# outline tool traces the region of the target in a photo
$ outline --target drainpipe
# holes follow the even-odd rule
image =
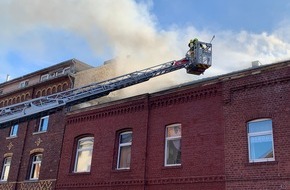
[[[22,148],[21,155],[19,162],[16,181],[15,188],[15,190],[20,189],[20,186],[18,189],[19,180],[20,172],[22,164],[22,163],[24,152],[26,145],[28,130],[30,122],[28,119],[27,123],[26,128],[24,135],[24,139]],[[19,127],[20,129],[20,126]]]
[[[145,151],[145,158],[144,179],[144,190],[148,189],[146,188],[147,182],[147,166],[148,158],[147,160],[148,150],[148,145],[149,131],[150,123],[149,125],[150,117],[150,108],[149,95],[148,93],[146,97],[147,99],[147,119],[146,126],[147,124],[146,129],[146,136]]]

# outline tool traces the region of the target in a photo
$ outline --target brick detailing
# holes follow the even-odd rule
[[[226,104],[231,102],[232,96],[235,93],[239,92],[243,92],[247,90],[251,90],[259,88],[265,88],[273,86],[286,84],[290,82],[290,77],[285,77],[276,79],[262,81],[260,82],[252,83],[244,85],[236,86],[238,87],[233,87],[229,89],[229,93],[224,100],[225,105]]]
[[[13,155],[13,153],[5,153],[3,157],[5,158],[8,157],[12,157]]]
[[[7,146],[8,150],[11,150],[13,146],[14,146],[12,142],[10,142]]]
[[[211,87],[213,88],[209,88],[193,91],[187,92],[179,94],[173,94],[170,96],[166,98],[164,98],[164,96],[161,97],[156,100],[153,100],[150,105],[152,109],[156,108],[165,107],[178,104],[194,101],[196,100],[208,98],[214,96],[218,93],[217,87]]]
[[[30,154],[38,153],[40,153],[44,152],[44,149],[42,148],[36,148],[32,150],[31,149]]]
[[[55,187],[60,189],[65,188],[76,188],[93,187],[102,187],[119,186],[137,185],[144,185],[145,183],[146,182],[142,179],[138,180],[131,180],[113,181],[103,181],[99,182],[85,183],[75,183],[63,184],[59,184]]]
[[[53,182],[54,184],[55,180],[41,180],[43,181],[33,182],[24,182],[20,183],[20,190],[41,190],[39,189],[44,190],[52,190],[53,188]]]
[[[145,106],[144,104],[136,103],[137,104],[126,106],[121,106],[111,109],[106,110],[91,114],[84,115],[77,117],[75,117],[68,119],[67,124],[81,123],[82,122],[87,121],[91,121],[96,120],[102,118],[108,117],[125,114],[136,112],[144,110]]]
[[[30,92],[27,92],[20,94],[12,96],[13,97],[9,97],[0,101],[0,107],[7,106],[13,104],[19,103],[27,100],[31,98],[31,96]]]
[[[0,190],[11,190],[15,189],[15,183],[1,183],[0,186]]]
[[[219,176],[201,176],[183,177],[167,178],[163,178],[144,180],[143,179],[137,180],[128,180],[108,181],[97,182],[87,183],[77,183],[63,184],[59,184],[55,187],[60,189],[65,188],[87,188],[100,187],[104,187],[119,186],[117,187],[124,186],[145,185],[154,185],[175,184],[184,184],[201,183],[222,182],[226,181],[225,180],[225,176],[221,175],[217,175]]]
[[[166,178],[156,179],[151,179],[147,181],[148,186],[149,185],[153,185],[170,184],[177,184],[194,183],[202,183],[219,182],[224,182],[225,180],[225,176],[221,175],[216,175],[218,176],[201,176],[183,177]]]

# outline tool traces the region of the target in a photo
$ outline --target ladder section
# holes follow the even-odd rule
[[[46,96],[30,100],[24,102],[1,108],[0,109],[0,125],[9,124],[25,120],[33,117],[40,114],[48,113],[65,107],[74,105],[104,96],[108,95],[110,92],[130,86],[140,83],[144,82],[150,79],[182,68],[186,68],[191,62],[186,59],[181,59],[181,60],[169,62],[145,69],[124,75],[111,79],[97,83],[92,84],[78,88],[69,90]]]

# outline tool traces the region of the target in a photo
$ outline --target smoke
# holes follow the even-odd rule
[[[32,68],[39,67],[43,68],[58,63],[52,61],[51,57],[56,57],[63,53],[69,52],[78,54],[87,51],[102,59],[116,58],[118,62],[116,69],[119,75],[157,65],[169,61],[183,58],[186,51],[188,40],[197,36],[201,41],[209,41],[213,35],[217,35],[213,43],[213,66],[202,76],[186,75],[185,69],[153,79],[149,82],[126,89],[126,95],[151,92],[177,84],[202,78],[221,74],[250,67],[252,61],[258,60],[264,64],[272,63],[284,59],[290,59],[290,40],[288,34],[289,24],[285,21],[272,34],[264,33],[257,34],[244,31],[237,33],[226,31],[198,30],[194,26],[174,27],[164,30],[158,24],[158,20],[150,11],[150,7],[155,5],[153,3],[139,2],[132,0],[81,0],[52,0],[48,1],[30,0],[24,0],[20,2],[15,0],[2,0],[0,4],[0,20],[4,26],[0,32],[0,40],[3,45],[0,49],[0,57],[6,57],[11,49],[28,60],[40,60],[34,65],[28,65]],[[6,70],[14,66],[9,65],[9,60],[1,59],[0,76],[6,76]],[[60,39],[59,34],[62,34]]]

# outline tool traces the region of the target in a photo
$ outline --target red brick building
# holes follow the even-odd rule
[[[289,179],[290,175],[290,130],[289,126],[290,120],[290,62],[286,61],[234,74],[224,78],[223,86],[224,102],[223,107],[224,111],[225,143],[225,163],[226,189],[232,190],[247,189],[290,189]]]
[[[1,159],[0,164],[1,169],[0,188],[9,190],[16,189],[53,189],[56,181],[64,131],[64,125],[63,118],[65,117],[64,110],[56,113],[52,113],[47,115],[41,115],[37,118],[22,122],[16,123],[12,123],[8,126],[1,126],[0,133],[0,140],[2,145],[0,148],[0,155]],[[0,107],[3,107],[18,103],[35,98],[66,90],[70,88],[74,87],[74,79],[72,75],[80,71],[91,68],[90,66],[74,59],[72,59],[38,71],[5,82],[0,85]]]
[[[290,108],[289,93],[290,77],[290,61],[275,64],[250,68],[245,70],[187,84],[152,94],[145,94],[84,109],[80,109],[67,115],[66,128],[56,189],[63,189],[156,189],[249,189],[290,189],[289,179],[290,170],[289,141],[290,130],[288,126],[290,122],[289,114]]]
[[[38,131],[41,123],[45,123],[46,117],[19,123],[17,137],[12,126],[0,130],[0,138],[4,145],[0,148],[0,152],[2,156],[0,189],[121,189],[146,189],[150,190],[197,189],[216,190],[225,189],[229,190],[250,189],[290,189],[289,179],[290,175],[290,138],[289,118],[290,106],[289,88],[290,84],[290,61],[256,67],[211,78],[200,80],[150,94],[144,94],[120,100],[103,103],[97,105],[68,112],[63,111],[50,114],[47,130],[43,132]],[[22,100],[38,97],[42,92],[53,93],[53,87],[60,83],[72,84],[70,76],[66,75],[59,78],[52,78],[48,83],[44,81],[7,94],[3,93],[0,97],[0,105],[5,106]],[[37,171],[41,161],[41,169],[38,174],[32,175],[31,171]],[[7,83],[13,85],[11,81],[0,85],[0,90],[4,88]],[[23,81],[17,79],[13,81],[16,84]],[[37,72],[39,77],[45,74],[41,72]],[[5,172],[10,168],[9,175]]]

